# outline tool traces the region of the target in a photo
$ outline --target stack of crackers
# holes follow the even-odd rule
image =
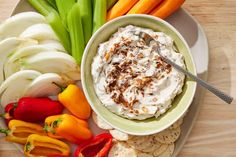
[[[170,127],[161,132],[160,132],[156,134],[145,136],[135,136],[127,134],[115,129],[105,122],[93,112],[92,116],[94,121],[100,129],[108,130],[113,137],[114,138],[113,145],[110,151],[109,152],[108,157],[171,157],[174,151],[175,145],[175,141],[179,138],[181,131],[180,126],[183,122],[183,118],[181,118]]]

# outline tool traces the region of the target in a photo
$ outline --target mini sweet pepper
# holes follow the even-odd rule
[[[54,154],[46,156],[49,157],[70,157],[72,156],[66,155],[61,155],[57,154]]]
[[[13,119],[14,109],[17,104],[18,103],[12,103],[8,104],[5,108],[5,112],[4,110],[5,113],[1,114],[0,117],[3,117],[5,120],[5,124],[6,122],[7,126],[11,119],[12,120]]]
[[[31,134],[27,139],[27,141],[24,148],[24,154],[28,157],[46,157],[51,154],[69,155],[70,153],[70,147],[65,143],[59,140],[51,138],[52,137],[38,135],[36,134]]]
[[[104,134],[100,134],[94,137],[93,139],[86,141],[77,147],[75,154],[75,157],[105,157],[109,151],[112,145],[112,138],[111,134],[107,133],[102,133]]]
[[[63,137],[59,136],[57,132],[55,132],[53,128],[51,126],[52,122],[55,120],[60,118],[62,116],[60,115],[53,115],[55,116],[50,116],[45,119],[44,127],[44,131],[48,133],[46,134],[50,137],[58,139],[63,139]]]
[[[76,117],[72,115],[67,114],[63,114],[59,116],[52,116],[45,119],[45,122],[46,128],[43,128],[48,132],[48,136],[54,137],[61,137],[73,143],[77,143],[78,144],[82,142],[83,141],[88,140],[92,138],[92,132],[89,130],[87,122]]]
[[[23,144],[25,144],[29,135],[31,134],[35,134],[46,135],[44,131],[43,132],[43,127],[40,126],[40,125],[27,122],[26,122],[19,120],[11,120],[8,125],[9,129],[0,129],[0,132],[5,134],[6,135],[5,139],[8,141]]]
[[[89,104],[86,99],[85,95],[83,93],[76,85],[72,84],[69,84],[65,89],[61,88],[62,90],[63,91],[59,94],[58,95],[58,99],[72,114],[81,119],[87,119],[89,118],[91,113],[91,109]],[[60,85],[55,84],[58,86]]]
[[[61,114],[64,108],[62,104],[58,101],[51,100],[50,98],[36,98],[24,97],[20,99],[19,100],[19,101],[15,103],[11,103],[6,106],[5,108],[5,112],[4,116],[6,119],[15,119],[22,120],[28,122],[40,122],[44,121],[46,117],[54,115]],[[6,120],[6,121],[7,122],[9,120]]]

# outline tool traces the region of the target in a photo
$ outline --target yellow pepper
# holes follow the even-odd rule
[[[81,143],[81,142],[89,139],[92,138],[92,132],[89,130],[87,122],[76,117],[72,115],[66,114],[62,114],[64,115],[56,116],[51,116],[45,119],[45,123],[47,126],[47,130],[45,127],[45,131],[46,129],[48,133],[48,136],[53,137],[57,136],[62,137],[67,140],[74,143]]]
[[[81,119],[87,119],[89,118],[91,113],[91,109],[89,104],[86,99],[86,98],[83,93],[76,85],[70,84],[67,88],[62,91],[58,96],[58,100],[69,110],[72,114]]]
[[[51,123],[56,119],[59,119],[61,115],[56,115],[54,116],[50,116],[45,119],[44,131],[46,131],[48,136],[54,138],[59,139],[63,139],[63,137],[59,136],[56,132],[55,133],[51,127]]]
[[[6,135],[5,139],[8,141],[23,144],[25,144],[29,135],[34,134],[46,135],[43,130],[43,129],[44,128],[37,124],[26,122],[19,120],[11,120],[8,125],[9,129],[0,129],[1,134],[2,133],[5,133]]]
[[[24,148],[24,152],[25,156],[30,157],[46,157],[51,154],[65,155],[69,155],[70,153],[70,147],[65,143],[59,140],[51,138],[52,137],[37,135],[38,134],[33,134],[28,137],[28,138]]]

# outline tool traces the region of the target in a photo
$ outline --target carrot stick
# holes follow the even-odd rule
[[[158,5],[162,0],[141,0],[135,4],[127,14],[144,14],[148,13]]]
[[[183,4],[185,0],[164,0],[161,4],[156,7],[150,14],[154,16],[156,16],[160,18],[164,19],[169,16],[173,13],[179,8],[180,8],[182,4]]]
[[[137,2],[139,1],[137,0],[119,0],[108,12],[107,17],[107,21],[111,20],[115,18],[123,15],[129,11],[136,3]]]

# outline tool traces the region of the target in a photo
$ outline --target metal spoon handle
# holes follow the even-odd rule
[[[233,101],[233,97],[230,96],[226,94],[218,89],[217,89],[208,83],[194,75],[181,67],[173,62],[167,58],[163,56],[159,53],[160,57],[167,63],[171,65],[179,71],[185,74],[189,77],[196,81],[198,83],[202,86],[204,87],[220,98],[224,101],[229,104]]]
[[[204,87],[220,98],[224,101],[229,104],[233,101],[233,97],[232,97],[217,89],[203,80],[194,75],[181,67],[167,58],[163,56],[160,52],[160,43],[158,42],[152,37],[147,33],[143,32],[138,32],[139,37],[141,37],[145,42],[148,46],[153,40],[153,49],[156,50],[157,50],[157,52],[160,56],[162,59],[162,60],[171,65],[176,69],[181,72],[183,73],[194,80],[202,86]]]

